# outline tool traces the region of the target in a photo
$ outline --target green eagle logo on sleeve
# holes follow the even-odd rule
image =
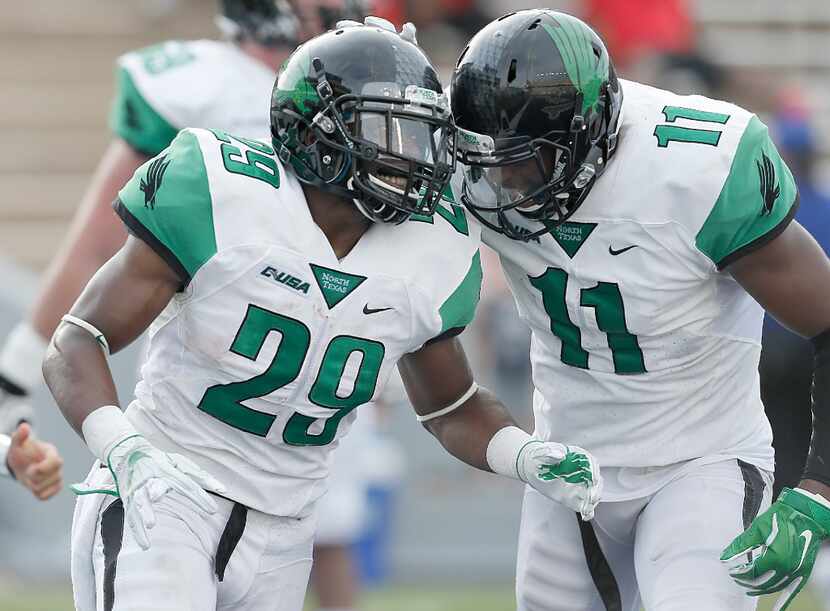
[[[780,185],[776,185],[776,178],[774,165],[767,155],[762,153],[762,160],[756,160],[756,165],[759,173],[760,183],[760,190],[763,200],[763,207],[761,212],[761,216],[769,215],[772,211],[775,202],[781,194]]]
[[[144,193],[145,199],[145,208],[154,209],[156,195],[161,185],[166,170],[172,160],[167,160],[167,155],[162,155],[155,159],[149,166],[146,176],[140,182],[140,190]]]

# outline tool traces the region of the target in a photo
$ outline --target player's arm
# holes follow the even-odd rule
[[[398,366],[406,389],[419,420],[453,456],[475,467],[525,481],[543,494],[580,512],[584,519],[591,519],[601,491],[601,481],[597,464],[589,454],[580,448],[536,440],[519,428],[505,407],[492,394],[476,385],[461,344],[456,337],[444,337],[428,343],[417,351],[403,357]]]
[[[217,252],[210,205],[212,201],[197,134],[185,129],[163,153],[143,166],[119,193],[115,210],[133,234],[122,249],[95,274],[54,335],[44,363],[44,376],[64,416],[81,435],[92,452],[111,471],[114,489],[106,491],[72,487],[79,494],[104,492],[121,496],[129,524],[141,548],[151,545],[147,531],[155,522],[153,504],[173,489],[203,511],[214,513],[216,505],[203,488],[220,492],[223,486],[184,457],[159,451],[140,435],[119,408],[115,388],[106,360],[106,353],[122,349],[140,335],[201,266]],[[148,192],[153,200],[148,206]]]
[[[144,332],[172,298],[181,285],[181,280],[162,258],[140,239],[131,236],[122,249],[95,274],[70,311],[70,315],[89,324],[97,333],[93,333],[77,324],[63,322],[55,333],[43,365],[44,377],[63,414],[71,426],[82,436],[82,423],[94,410],[102,406],[117,405],[118,401],[114,383],[107,362],[106,353],[97,335],[105,339],[109,353],[115,353],[128,345]]]
[[[772,315],[784,325],[804,337],[812,338],[815,346],[813,398],[813,435],[803,479],[796,490],[785,490],[769,510],[757,518],[746,532],[736,539],[724,553],[723,559],[732,565],[731,575],[741,584],[760,594],[784,590],[781,600],[784,609],[806,583],[822,540],[830,536],[830,261],[811,235],[794,221],[777,237],[761,248],[739,259],[727,268],[734,278]],[[752,560],[746,563],[747,552]]]
[[[170,490],[175,490],[205,512],[215,513],[216,505],[203,488],[221,491],[222,485],[184,457],[163,453],[155,448],[137,432],[119,408],[115,387],[106,359],[106,352],[117,352],[140,336],[182,286],[182,278],[149,246],[138,238],[130,237],[123,248],[97,272],[72,308],[67,319],[58,328],[49,347],[43,367],[44,377],[63,415],[102,463],[108,466],[113,476],[114,490],[87,489],[82,486],[72,487],[77,494],[106,493],[121,496],[134,535],[142,549],[151,546],[148,532],[155,524],[154,503]]]

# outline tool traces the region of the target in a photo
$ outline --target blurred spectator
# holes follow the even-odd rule
[[[716,95],[725,79],[721,68],[708,60],[699,48],[696,27],[685,0],[584,0],[580,16],[599,30],[622,76],[684,94]]]
[[[628,0],[624,2],[617,0],[584,0],[583,18],[600,31],[616,65],[624,70],[645,55],[654,53],[691,54],[695,47],[694,27],[685,0]]]
[[[811,416],[812,349],[810,343],[780,326],[775,320],[768,315],[765,320],[762,355],[760,365],[762,397],[773,429],[776,454],[775,495],[784,486],[796,485],[803,469],[810,438]],[[810,124],[806,105],[798,92],[789,90],[779,101],[779,109],[771,123],[772,132],[780,152],[792,171],[798,185],[801,203],[795,219],[813,235],[826,252],[830,252],[830,198],[817,188],[814,167],[817,158],[814,132]]]

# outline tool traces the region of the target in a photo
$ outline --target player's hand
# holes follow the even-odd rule
[[[723,552],[721,559],[728,567],[730,576],[741,586],[748,589],[748,596],[758,596],[781,592],[773,611],[782,611],[786,609],[805,585],[812,571],[821,543],[830,533],[830,502],[818,496],[801,490],[785,488],[775,503],[765,512],[756,518],[746,531],[737,537]]]
[[[592,519],[602,491],[602,481],[597,462],[589,452],[576,446],[567,446],[553,442],[534,442],[526,444],[519,454],[517,462],[517,470],[520,478],[545,496],[563,504],[579,513],[585,521]]]
[[[24,389],[17,385],[1,374],[0,375],[0,433],[10,435],[16,430],[21,422],[31,422],[33,412],[28,393]]]
[[[12,435],[7,460],[10,471],[19,482],[41,500],[49,499],[60,491],[63,485],[62,474],[63,462],[54,445],[35,439],[33,435],[29,424],[22,423]]]
[[[224,493],[224,487],[214,478],[185,457],[178,454],[166,453],[154,447],[142,435],[133,435],[119,442],[107,455],[108,466],[113,476],[115,487],[114,491],[89,488],[82,484],[74,484],[71,489],[77,494],[110,493],[120,497],[124,505],[126,521],[140,547],[146,551],[151,545],[148,531],[156,525],[154,505],[169,491],[177,492],[206,514],[214,514],[218,509],[217,504],[204,489]]]

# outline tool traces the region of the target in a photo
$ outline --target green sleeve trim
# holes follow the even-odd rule
[[[440,307],[439,312],[442,323],[441,333],[453,328],[464,327],[473,320],[475,312],[480,296],[482,277],[482,271],[480,259],[480,252],[476,251],[465,277],[454,291]]]
[[[165,153],[142,165],[119,194],[116,210],[133,233],[144,241],[166,260],[186,285],[200,267],[217,252],[213,220],[213,209],[207,174],[201,149],[195,135],[185,129],[177,136]]]
[[[717,265],[718,269],[722,269],[742,256],[758,248],[780,233],[792,217],[797,206],[797,188],[791,172],[782,159],[769,136],[767,127],[758,118],[753,116],[746,128],[739,143],[728,175],[718,198],[695,239],[696,247]]]
[[[166,148],[176,136],[178,130],[162,117],[146,100],[138,90],[128,70],[120,65],[117,71],[117,92],[111,108],[109,123],[113,132],[128,143],[135,150],[148,156],[154,156]]]

